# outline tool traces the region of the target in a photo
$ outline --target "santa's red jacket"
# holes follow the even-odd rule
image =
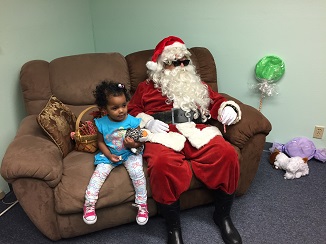
[[[182,123],[175,125],[170,124],[168,133],[164,135],[162,141],[155,141],[156,143],[146,142],[143,158],[148,162],[148,170],[153,199],[164,204],[170,204],[178,200],[181,194],[189,188],[191,179],[193,174],[209,188],[214,189],[220,189],[229,194],[234,193],[238,184],[239,174],[239,167],[238,156],[231,144],[224,140],[221,134],[217,128],[206,124],[197,124],[191,123]],[[144,127],[149,120],[153,119],[152,114],[165,111],[170,111],[174,104],[166,104],[167,98],[160,93],[159,89],[154,88],[153,82],[145,80],[138,85],[137,89],[128,105],[128,110],[131,115],[142,119],[141,127]],[[214,91],[208,86],[207,88],[212,102],[209,108],[212,119],[218,119],[224,107],[229,104],[237,107],[238,111],[238,115],[235,123],[241,119],[241,112],[239,107],[234,101],[228,101],[218,93]],[[178,133],[185,140],[175,140],[176,137],[172,137],[174,145],[167,147],[165,141],[169,133],[173,133]]]

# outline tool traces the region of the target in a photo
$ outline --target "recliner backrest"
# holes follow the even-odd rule
[[[130,86],[129,72],[125,58],[119,53],[92,53],[61,57],[48,62],[41,60],[36,60],[28,62],[22,66],[20,80],[24,98],[26,110],[28,114],[39,114],[52,94],[54,95],[65,104],[72,108],[73,112],[77,114],[86,106],[93,105],[95,101],[92,92],[100,81],[105,80],[111,80],[120,82],[126,85],[129,90]]]

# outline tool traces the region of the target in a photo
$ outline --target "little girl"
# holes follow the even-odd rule
[[[146,181],[143,170],[142,154],[135,155],[131,152],[130,148],[138,148],[143,144],[128,137],[124,137],[126,130],[130,128],[137,128],[140,124],[140,119],[133,117],[127,113],[127,103],[131,98],[123,84],[111,82],[103,81],[96,88],[93,92],[97,105],[100,109],[105,111],[107,115],[95,120],[95,124],[98,130],[98,144],[100,152],[95,155],[95,162],[96,168],[91,178],[86,191],[85,197],[85,201],[83,209],[83,219],[86,224],[93,224],[98,220],[95,211],[95,205],[97,201],[100,189],[111,171],[117,166],[123,164],[127,170],[134,186],[135,190],[135,202],[134,206],[138,207],[138,213],[135,219],[139,225],[144,225],[148,222],[147,200]]]

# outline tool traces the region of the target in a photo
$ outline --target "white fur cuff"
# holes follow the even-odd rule
[[[149,136],[148,141],[155,143],[158,143],[170,148],[176,151],[180,151],[184,148],[184,144],[186,140],[186,138],[182,135],[178,133],[174,132],[170,132],[166,133],[153,133]]]
[[[222,134],[218,128],[214,126],[210,126],[205,128],[201,130],[197,128],[194,122],[187,122],[185,123],[181,123],[176,125],[177,129],[186,137],[187,137],[192,146],[193,146],[198,149],[205,145],[213,138],[218,135],[222,135]]]
[[[230,105],[234,106],[237,110],[237,117],[232,124],[235,124],[241,120],[242,113],[240,108],[238,104],[233,101],[226,101],[224,102],[223,102],[218,110],[218,118],[216,118],[220,121],[221,121],[221,117],[223,109],[228,105]]]
[[[149,122],[150,120],[154,120],[154,116],[153,118],[152,116],[145,113],[139,113],[136,117],[136,118],[140,118],[141,119],[140,128],[144,128],[148,121]]]

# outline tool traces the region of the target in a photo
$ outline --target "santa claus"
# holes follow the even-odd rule
[[[166,220],[168,232],[168,243],[183,243],[181,231],[179,198],[182,193],[188,190],[193,174],[209,188],[214,190],[214,196],[215,210],[213,216],[214,221],[219,228],[223,239],[227,243],[242,243],[241,238],[230,217],[230,212],[239,178],[239,168],[238,155],[232,146],[221,136],[221,132],[215,127],[205,123],[210,120],[217,120],[226,125],[236,124],[241,118],[241,109],[234,101],[228,101],[221,95],[202,82],[191,60],[191,54],[181,39],[175,36],[169,36],[158,43],[151,59],[146,65],[148,69],[148,79],[140,83],[128,106],[130,114],[142,119],[141,126],[147,129],[153,133],[150,142],[146,142],[143,156],[148,163],[148,170],[153,199],[157,202],[159,211]]]

